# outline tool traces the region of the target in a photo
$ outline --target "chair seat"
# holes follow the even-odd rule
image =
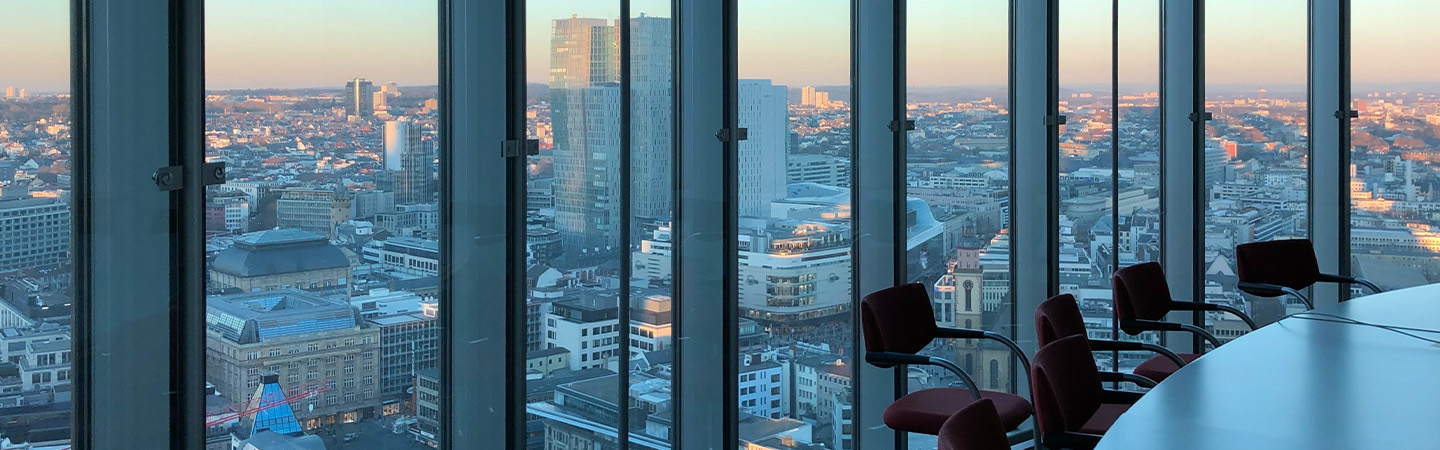
[[[1178,370],[1179,366],[1172,360],[1162,355],[1157,355],[1142,363],[1135,368],[1134,374],[1146,377],[1156,382],[1160,382]],[[1188,364],[1199,358],[1202,355],[1196,354],[1179,354],[1178,356]]]
[[[933,388],[918,391],[904,396],[887,407],[883,415],[883,422],[891,428],[900,431],[937,435],[947,419],[975,400],[968,389],[960,388]],[[1022,397],[1012,394],[989,391],[981,391],[981,398],[991,399],[994,403],[1002,424],[1007,432],[1014,430],[1030,417],[1032,412],[1030,403]]]
[[[1121,415],[1128,410],[1131,405],[1127,404],[1112,404],[1106,403],[1100,405],[1099,409],[1077,431],[1082,433],[1097,434],[1105,434],[1108,430]]]

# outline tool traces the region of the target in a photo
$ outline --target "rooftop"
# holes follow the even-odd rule
[[[252,277],[350,267],[350,260],[340,248],[329,243],[326,237],[297,229],[275,229],[244,234],[236,239],[233,247],[222,251],[217,255],[211,267],[214,271],[240,277]]]
[[[355,310],[343,301],[333,300],[293,289],[212,296],[207,297],[206,325],[209,330],[218,332],[224,337],[241,344],[251,344],[271,339],[310,333],[356,328],[360,325]]]

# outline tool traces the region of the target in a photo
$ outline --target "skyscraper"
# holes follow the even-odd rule
[[[805,86],[801,88],[801,106],[811,106],[815,105],[815,95],[816,91],[813,86]]]
[[[746,169],[739,172],[738,212],[741,216],[758,217],[769,217],[770,202],[784,198],[786,191],[786,149],[788,124],[785,86],[772,84],[770,80],[741,79],[739,83],[738,98],[739,112],[739,126],[747,129],[748,139],[739,142],[739,166]]]
[[[406,151],[402,153],[401,170],[399,181],[396,191],[396,201],[404,204],[425,203],[435,202],[435,169],[433,147],[433,142],[420,139],[420,128],[418,124],[413,124],[411,130],[406,134],[416,136],[407,138],[412,144],[406,144]]]
[[[384,170],[398,171],[402,169],[402,154],[413,149],[419,150],[421,135],[418,124],[406,118],[400,118],[396,120],[386,121],[383,130],[383,166]]]
[[[364,78],[357,78],[346,83],[346,102],[345,106],[347,115],[366,117],[372,116],[374,112],[373,95],[373,84]]]
[[[16,93],[16,89],[14,86],[10,86],[6,88],[5,93],[5,98],[11,98],[15,97]]]

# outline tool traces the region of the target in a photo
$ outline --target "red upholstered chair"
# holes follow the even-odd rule
[[[1103,381],[1129,381],[1145,387],[1152,387],[1158,382],[1200,355],[1181,356],[1159,345],[1129,341],[1088,339],[1083,316],[1073,295],[1063,294],[1042,302],[1037,308],[1034,315],[1039,346],[1043,347],[1048,344],[1064,337],[1077,336],[1085,337],[1092,351],[1146,351],[1158,354],[1139,366],[1134,375],[1115,372],[1099,372]],[[1167,367],[1169,371],[1141,370],[1141,368],[1158,368]],[[1160,378],[1149,378],[1156,375]]]
[[[989,399],[981,399],[966,406],[945,421],[939,433],[938,450],[1011,450],[1005,429],[1001,422],[993,401]]]
[[[935,322],[930,299],[924,284],[912,283],[882,290],[865,296],[861,303],[861,317],[867,363],[884,368],[907,365],[935,365],[952,372],[964,382],[965,388],[929,388],[905,395],[886,408],[883,417],[884,423],[891,428],[900,431],[937,435],[945,422],[962,408],[982,398],[992,400],[998,411],[1000,421],[1006,431],[1015,430],[1031,416],[1031,404],[1022,397],[1008,393],[980,390],[971,377],[954,363],[942,358],[916,354],[937,338],[986,339],[998,340],[1009,346],[1029,372],[1029,362],[1012,341],[992,332],[939,327]]]
[[[1233,314],[1246,323],[1252,331],[1257,328],[1253,320],[1238,309],[1225,305],[1211,303],[1176,301],[1172,299],[1163,271],[1158,263],[1146,262],[1121,269],[1113,276],[1114,299],[1121,330],[1133,336],[1146,331],[1184,331],[1200,336],[1217,348],[1221,342],[1212,334],[1197,326],[1181,323],[1163,322],[1164,317],[1172,311],[1218,311]],[[1168,359],[1153,359],[1136,367],[1135,373],[1161,382],[1180,367]],[[1183,354],[1178,356],[1192,362],[1199,355]]]
[[[1377,293],[1382,292],[1375,284],[1360,278],[1320,273],[1312,242],[1307,239],[1290,239],[1248,243],[1236,246],[1236,260],[1239,289],[1252,295],[1263,297],[1276,297],[1288,294],[1297,297],[1309,308],[1314,308],[1311,300],[1299,291],[1319,282],[1329,282],[1345,284],[1360,284]]]
[[[1032,391],[1035,402],[1037,434],[1042,445],[1048,448],[1091,449],[1098,443],[1100,438],[1110,427],[1142,394],[1104,389],[1088,343],[1082,334],[1059,339],[1043,347],[1036,353],[1032,373]]]

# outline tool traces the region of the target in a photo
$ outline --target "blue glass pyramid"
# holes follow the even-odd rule
[[[271,431],[275,433],[294,436],[299,436],[303,434],[303,429],[298,422],[282,388],[278,382],[278,374],[271,372],[262,376],[262,385],[258,388],[257,393],[250,402],[248,410],[265,409],[253,412],[253,419],[249,417],[242,418],[241,425],[242,429],[248,432],[248,436],[253,436],[262,431]]]

